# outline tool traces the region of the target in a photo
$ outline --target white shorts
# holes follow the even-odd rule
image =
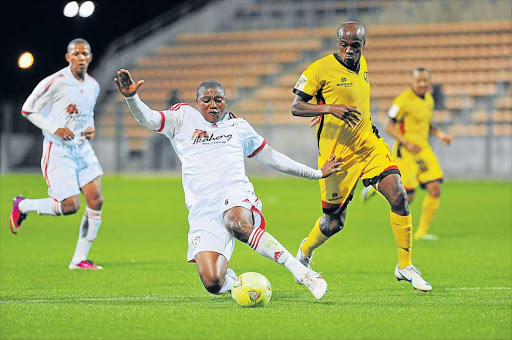
[[[87,141],[80,145],[68,146],[59,145],[45,138],[43,146],[43,153],[41,161],[41,167],[43,175],[48,186],[48,195],[60,202],[69,197],[80,194],[80,188],[98,177],[103,175],[103,171],[96,156],[91,144]]]
[[[261,212],[262,208],[262,202],[252,192],[244,191],[230,193],[224,197],[215,205],[206,209],[196,206],[191,209],[189,215],[189,220],[190,230],[188,236],[188,243],[187,262],[195,262],[194,258],[196,254],[205,251],[211,251],[216,252],[224,256],[229,263],[234,249],[235,238],[231,235],[225,227],[223,218],[224,212],[236,206],[245,207],[253,212],[254,223],[254,227],[259,227],[265,229],[265,220]]]

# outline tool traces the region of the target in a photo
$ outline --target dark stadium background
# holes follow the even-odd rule
[[[3,2],[0,12],[1,45],[1,73],[0,92],[1,100],[9,99],[15,101],[27,97],[37,83],[45,77],[67,65],[64,56],[68,42],[77,37],[82,37],[91,43],[95,60],[91,64],[89,71],[94,75],[94,67],[111,41],[153,18],[182,4],[183,0],[164,1],[152,0],[141,1],[125,0],[93,1],[95,5],[95,11],[91,17],[87,18],[78,17],[68,18],[63,15],[63,9],[68,1],[43,1],[29,0]],[[34,55],[35,61],[33,67],[27,70],[19,69],[17,65],[18,56],[25,51],[29,51]]]

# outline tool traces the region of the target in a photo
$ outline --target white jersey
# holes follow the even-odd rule
[[[228,112],[221,121],[214,123],[207,122],[199,111],[186,103],[179,103],[164,111],[160,111],[161,117],[161,126],[157,131],[167,136],[170,140],[172,145],[182,164],[182,179],[185,195],[186,206],[190,210],[198,202],[206,202],[212,206],[216,205],[227,193],[238,190],[254,192],[254,188],[246,175],[244,157],[254,157],[265,145],[265,141],[250,125],[246,120],[239,118]]]
[[[83,82],[76,79],[71,72],[69,66],[42,80],[27,99],[22,108],[22,113],[26,115],[35,112],[41,113],[44,118],[55,125],[62,128],[66,127],[73,131],[76,139],[69,141],[64,141],[59,137],[47,131],[43,130],[43,135],[48,139],[57,144],[72,145],[82,144],[85,140],[81,133],[89,126],[94,126],[94,108],[100,89],[98,84],[94,78],[87,74]],[[74,104],[80,113],[67,113]]]

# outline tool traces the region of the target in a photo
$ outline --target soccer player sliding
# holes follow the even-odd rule
[[[295,161],[271,148],[259,134],[246,121],[226,111],[226,95],[224,87],[214,80],[201,83],[197,89],[196,108],[182,102],[162,111],[151,110],[138,96],[137,91],[144,81],[133,82],[130,72],[121,68],[115,81],[120,91],[125,97],[130,110],[137,121],[144,126],[168,137],[182,164],[182,176],[186,205],[189,211],[188,261],[196,263],[200,278],[206,290],[214,295],[230,291],[236,278],[234,271],[227,267],[233,251],[235,238],[248,245],[259,254],[282,265],[292,273],[294,278],[306,286],[317,299],[321,299],[327,291],[327,283],[320,275],[302,264],[294,257],[271,235],[265,230],[266,224],[261,212],[262,204],[254,192],[254,188],[245,173],[244,157],[254,158],[277,171],[309,179],[321,179],[337,172],[342,164],[341,159],[332,157],[326,160],[320,169],[316,170]]]

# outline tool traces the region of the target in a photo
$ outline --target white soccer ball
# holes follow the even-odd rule
[[[240,275],[234,282],[231,292],[233,298],[238,305],[250,307],[261,306],[267,305],[271,299],[272,293],[272,288],[268,279],[261,274],[254,272],[248,272]]]

